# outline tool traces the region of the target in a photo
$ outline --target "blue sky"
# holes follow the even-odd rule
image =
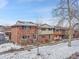
[[[17,20],[30,21],[35,21],[33,22],[38,21],[39,18],[40,20],[41,21],[45,23],[51,23],[49,22],[54,23],[57,21],[52,17],[52,10],[57,6],[58,2],[58,0],[0,0],[0,24],[14,24]],[[54,19],[51,19],[52,18]]]

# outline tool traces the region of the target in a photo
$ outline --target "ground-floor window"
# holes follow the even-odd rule
[[[30,37],[28,36],[22,36],[22,39],[28,39]]]

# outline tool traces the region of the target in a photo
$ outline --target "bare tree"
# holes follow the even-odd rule
[[[67,20],[69,25],[68,28],[69,29],[68,32],[69,37],[68,42],[68,46],[71,46],[71,41],[73,33],[72,30],[73,32],[73,27],[72,22],[73,18],[75,20],[76,18],[79,22],[79,10],[78,6],[79,8],[78,3],[79,0],[60,0],[60,2],[58,6],[55,10],[56,14],[56,16],[58,16],[62,19],[58,22],[58,26],[62,24],[63,25],[64,24],[64,20]]]

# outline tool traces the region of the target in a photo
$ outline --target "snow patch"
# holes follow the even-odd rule
[[[14,49],[20,49],[21,47],[21,46],[11,43],[4,43],[6,44],[1,44],[0,47],[0,52],[9,51],[7,50]]]
[[[37,48],[30,50],[32,51],[26,51],[28,50],[18,52],[10,53],[2,55],[0,55],[0,59],[65,59],[73,54],[73,53],[78,52],[79,52],[79,40],[74,40],[76,41],[72,41],[72,47],[68,47],[67,44],[69,43],[61,43],[56,45],[48,46],[39,47],[40,53],[40,55],[37,55]],[[14,47],[13,44],[12,46]]]

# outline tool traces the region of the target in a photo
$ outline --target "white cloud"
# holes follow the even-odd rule
[[[0,8],[1,8],[5,7],[8,3],[8,1],[6,0],[0,0]]]

